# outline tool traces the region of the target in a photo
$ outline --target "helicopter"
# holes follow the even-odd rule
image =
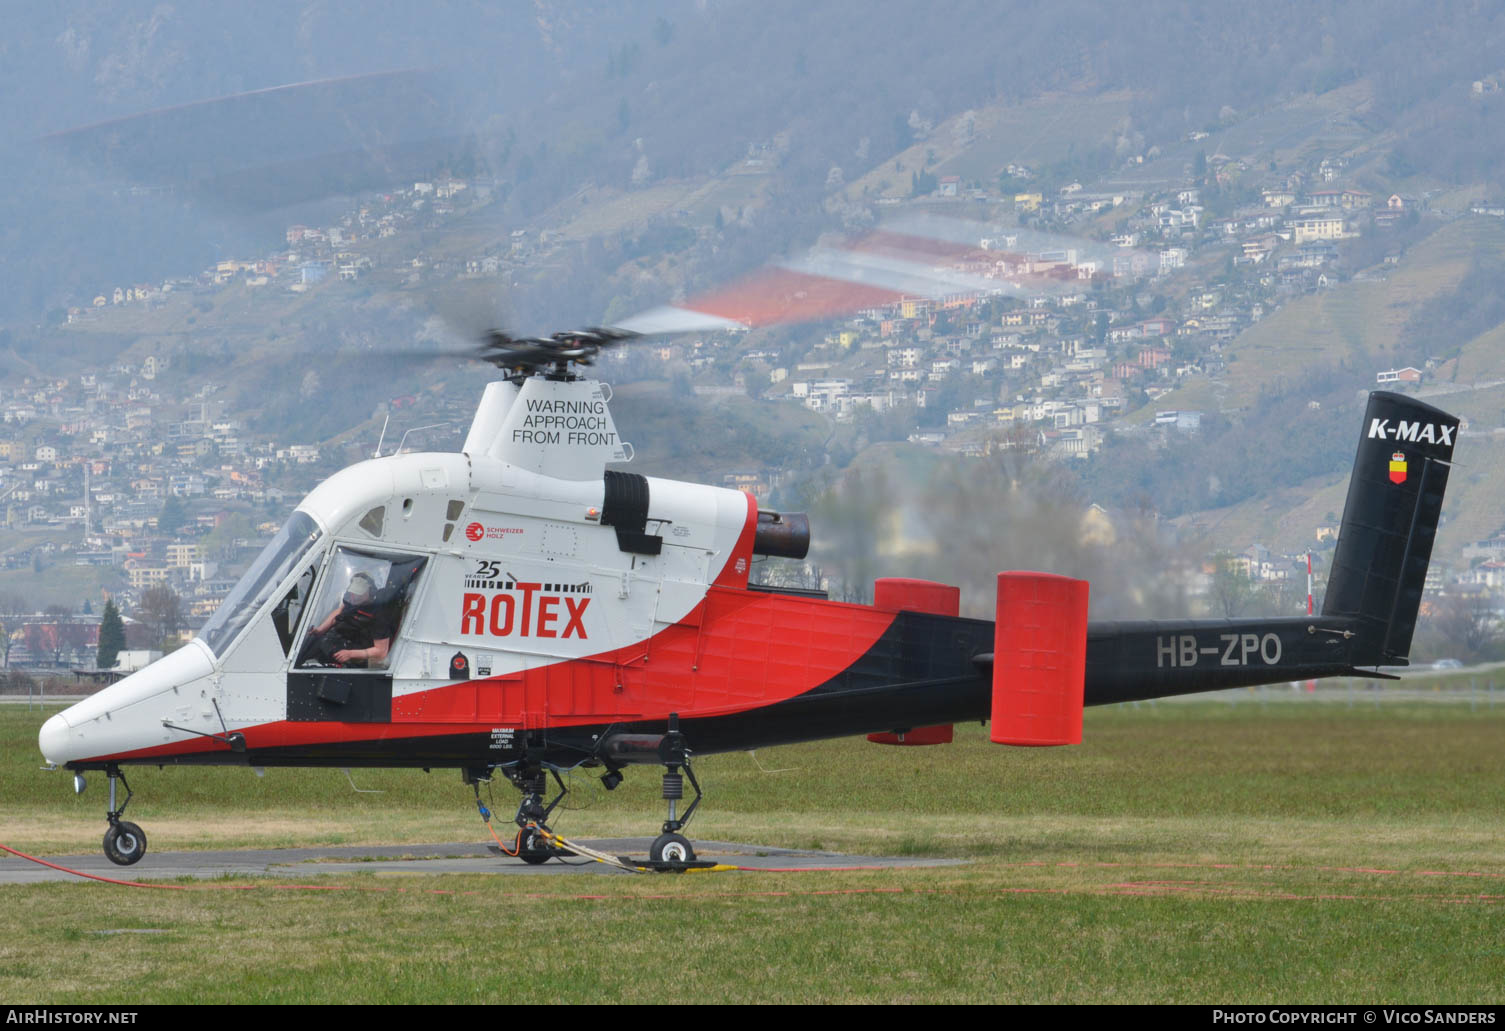
[[[1323,610],[1309,617],[1088,622],[1088,583],[1047,573],[999,572],[994,621],[960,617],[958,587],[918,579],[878,579],[870,605],[830,600],[817,590],[763,586],[748,579],[755,557],[805,558],[812,535],[806,515],[765,510],[747,491],[648,477],[612,468],[634,457],[610,415],[611,388],[587,375],[600,352],[660,333],[737,321],[706,306],[663,308],[613,326],[524,339],[493,330],[477,355],[496,367],[458,453],[392,454],[338,471],[304,499],[192,642],[45,721],[38,738],[52,768],[104,772],[110,781],[104,854],[124,866],[146,854],[146,833],[122,816],[132,795],[124,770],[134,765],[456,768],[474,789],[500,775],[518,789],[516,856],[535,865],[568,853],[550,831],[568,770],[592,769],[611,790],[631,766],[660,766],[667,813],[648,859],[665,870],[698,861],[684,830],[703,798],[692,764],[699,755],[866,734],[873,743],[916,747],[951,742],[956,722],[988,720],[993,743],[1027,747],[1080,743],[1083,707],[1226,688],[1334,676],[1393,678],[1378,667],[1406,665],[1460,420],[1410,396],[1374,391],[1367,404]]]
[[[757,557],[804,559],[813,535],[806,515],[763,509],[752,493],[625,472],[634,455],[612,421],[610,387],[589,374],[601,352],[660,336],[810,321],[922,299],[942,307],[955,297],[1048,292],[1148,270],[1153,255],[1032,230],[910,213],[854,238],[825,244],[727,287],[606,326],[531,337],[491,330],[471,355],[495,368],[457,453],[398,453],[358,463],[331,476],[300,502],[192,642],[45,721],[38,744],[49,766],[109,778],[104,855],[123,867],[143,859],[147,834],[124,815],[132,795],[125,770],[142,765],[456,769],[474,790],[500,776],[518,789],[516,856],[535,865],[566,854],[551,831],[568,770],[595,770],[609,790],[633,767],[661,767],[666,817],[648,855],[657,868],[680,869],[697,860],[685,830],[703,798],[693,765],[696,756],[859,735],[886,747],[945,744],[959,721],[988,721],[992,742],[1022,748],[1080,743],[1084,706],[1330,676],[1392,677],[1379,668],[1406,664],[1460,421],[1405,394],[1370,394],[1322,611],[1302,618],[1087,621],[1088,583],[1047,573],[999,572],[994,620],[961,618],[958,587],[919,579],[879,578],[870,605],[831,600],[820,591],[752,583]],[[426,74],[408,71],[260,90],[55,134],[42,141],[66,156],[115,174],[251,209],[313,199],[424,167],[453,130]],[[201,159],[184,163],[164,143],[185,127],[213,133]],[[282,132],[284,115],[319,111],[305,132]]]

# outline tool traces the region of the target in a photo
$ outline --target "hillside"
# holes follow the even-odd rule
[[[1397,262],[1367,278],[1338,283],[1314,295],[1293,299],[1225,345],[1227,372],[1218,385],[1221,405],[1238,409],[1253,404],[1262,390],[1297,379],[1315,366],[1343,366],[1362,376],[1414,360],[1406,333],[1409,324],[1427,304],[1457,288],[1480,261],[1505,249],[1505,224],[1498,219],[1475,217],[1446,223],[1402,254]],[[1485,341],[1459,369],[1458,377],[1487,378],[1505,367]],[[1158,400],[1158,408],[1205,407],[1206,389],[1194,381]]]

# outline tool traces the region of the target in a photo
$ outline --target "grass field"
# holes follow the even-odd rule
[[[900,750],[851,741],[704,758],[697,766],[709,795],[692,836],[871,853],[945,855],[972,860],[957,868],[789,874],[722,873],[684,877],[311,877],[200,882],[183,891],[127,889],[92,883],[0,888],[0,994],[12,1001],[559,1001],[1498,1002],[1505,971],[1505,696],[1453,694],[1454,702],[1404,701],[1361,689],[1324,702],[1270,689],[1224,699],[1090,710],[1083,746],[1035,750],[994,748],[979,727],[960,727],[954,746]],[[131,812],[157,849],[328,842],[412,843],[485,837],[455,773],[355,772],[361,795],[334,772],[142,770]],[[28,852],[95,851],[104,824],[102,783],[76,800],[64,774],[39,772],[34,735],[39,713],[0,711],[0,841]],[[619,792],[581,791],[592,807],[564,815],[560,830],[580,836],[651,833],[660,816],[654,771],[636,770]]]

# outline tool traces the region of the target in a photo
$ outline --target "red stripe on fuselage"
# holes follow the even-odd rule
[[[863,656],[891,624],[895,614],[864,606],[714,587],[683,623],[668,627],[646,640],[586,658],[555,663],[503,679],[464,682],[393,698],[393,723],[420,724],[435,722],[536,727],[581,725],[608,720],[655,719],[675,711],[685,718],[746,711],[797,696],[835,677]]]
[[[337,742],[384,741],[488,731],[500,727],[567,727],[606,722],[666,719],[671,712],[687,719],[749,712],[804,694],[848,669],[870,650],[892,623],[896,615],[866,606],[713,586],[685,622],[665,628],[647,640],[585,658],[561,661],[505,678],[465,681],[393,697],[391,723],[275,722],[242,729],[249,751]],[[196,739],[81,761],[140,760],[228,751],[227,744]]]
[[[750,492],[742,491],[747,507],[744,524],[736,543],[713,582],[714,586],[740,589],[747,588],[758,519],[758,508],[756,499]]]

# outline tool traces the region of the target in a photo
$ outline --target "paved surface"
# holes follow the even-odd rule
[[[267,876],[290,881],[320,876],[362,873],[423,875],[460,873],[517,876],[546,876],[600,874],[628,876],[627,872],[599,863],[575,859],[532,866],[514,858],[494,854],[481,842],[387,846],[336,846],[313,848],[148,853],[134,866],[122,867],[109,862],[101,852],[85,855],[39,857],[76,871],[117,879],[146,881],[186,877]],[[785,870],[888,868],[958,865],[961,860],[903,857],[867,857],[819,851],[779,849],[761,845],[694,840],[699,859],[758,869]],[[0,883],[17,884],[83,880],[75,876],[0,852]],[[645,858],[652,840],[648,838],[581,839],[581,844],[609,854]]]

